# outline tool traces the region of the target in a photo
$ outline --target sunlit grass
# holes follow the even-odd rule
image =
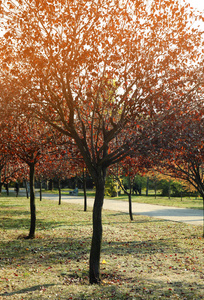
[[[41,202],[37,199],[37,221],[36,240],[24,240],[23,236],[28,235],[29,225],[29,199],[12,197],[8,198],[0,197],[0,299],[81,299],[199,299],[203,299],[204,288],[203,251],[202,226],[195,226],[156,219],[143,216],[135,216],[133,222],[129,221],[128,215],[103,210],[103,240],[101,258],[101,265],[102,281],[101,286],[89,285],[88,278],[88,265],[92,228],[92,213],[90,209],[85,213],[82,206],[63,203],[60,207],[55,201],[45,200]]]

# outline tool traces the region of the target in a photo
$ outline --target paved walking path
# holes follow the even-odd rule
[[[138,214],[172,221],[181,222],[194,225],[203,225],[203,210],[180,208],[165,206],[148,204],[138,203],[132,202],[132,211],[134,215]],[[103,209],[105,209],[122,212],[128,213],[128,202],[116,200],[105,199],[104,202]],[[74,204],[79,204],[83,205],[84,201],[84,198],[79,196],[62,195],[62,203],[66,202]],[[58,201],[59,197],[57,194],[43,194],[42,197],[47,199],[54,200]],[[87,204],[89,207],[93,207],[94,199],[88,197]]]

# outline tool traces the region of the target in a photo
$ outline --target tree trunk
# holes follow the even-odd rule
[[[27,181],[26,179],[24,180],[25,184],[26,194],[27,198],[29,198],[28,186]]]
[[[0,169],[0,196],[2,192],[2,186],[1,177],[2,169]]]
[[[48,185],[48,189],[52,191],[53,189],[53,181],[54,180],[50,179]]]
[[[131,194],[132,193],[128,193],[129,207],[129,212],[130,220],[133,221],[132,207]]]
[[[146,196],[148,196],[149,188],[149,177],[147,177],[146,188]]]
[[[33,163],[31,163],[29,167],[30,167],[30,210],[31,216],[30,231],[28,236],[27,239],[31,239],[35,237],[36,218],[35,198],[34,178],[35,174],[35,164]]]
[[[204,237],[204,195],[203,197],[203,239]]]
[[[57,204],[61,205],[61,184],[60,179],[58,179],[58,183],[59,197],[59,203]]]
[[[129,188],[130,190],[128,194],[129,208],[129,212],[130,220],[132,221],[133,220],[132,209],[132,203],[131,199],[132,189],[130,175],[129,177]]]
[[[87,202],[86,187],[86,171],[83,171],[83,184],[84,198],[84,211],[87,211]]]
[[[40,182],[40,201],[42,201],[42,181],[40,180],[39,184]]]
[[[90,278],[89,279],[91,284],[98,283],[96,284],[100,283],[100,254],[101,250],[102,234],[102,210],[104,198],[105,184],[105,175],[100,174],[96,181],[95,180],[96,188],[95,199],[94,203],[93,212],[93,231],[91,247],[90,255],[89,270],[89,274]]]
[[[48,184],[49,186],[48,182],[49,183],[47,179],[45,185],[45,190],[48,190]]]
[[[171,191],[171,180],[169,180],[168,193],[168,199],[170,199]]]
[[[6,183],[6,188],[7,196],[9,196],[9,185],[10,184]]]
[[[157,197],[157,179],[155,179],[154,189],[155,193],[155,200]]]

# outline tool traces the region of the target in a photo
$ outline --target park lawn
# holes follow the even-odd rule
[[[195,226],[142,216],[134,216],[134,221],[130,222],[127,214],[103,210],[103,239],[101,257],[101,264],[102,282],[100,286],[88,284],[88,265],[92,228],[92,214],[91,209],[84,213],[82,206],[64,203],[59,206],[55,201],[45,200],[41,202],[37,199],[37,225],[36,238],[32,240],[22,239],[29,232],[29,199],[17,197],[6,198],[1,196],[0,201],[0,299],[4,300],[23,299],[54,299],[151,299],[203,299],[204,291],[204,244],[202,236],[202,226]]]
[[[182,201],[180,197],[172,197],[169,199],[168,197],[158,196],[155,199],[155,196],[151,195],[149,196],[133,196],[132,198],[132,202],[144,203],[151,204],[168,206],[184,208],[199,209],[203,209],[203,201],[201,197],[200,198],[190,197],[184,197],[183,196]],[[127,197],[126,195],[126,201],[128,201]],[[123,195],[123,199],[120,200],[125,200]]]

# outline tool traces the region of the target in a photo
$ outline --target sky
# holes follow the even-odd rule
[[[191,6],[195,8],[200,10],[201,12],[202,10],[204,15],[204,0],[184,0],[187,2],[191,4]],[[1,30],[0,31],[0,36],[3,34]]]
[[[200,10],[200,11],[204,11],[204,0],[186,0],[187,3],[188,1],[191,5],[191,6],[196,8]]]

